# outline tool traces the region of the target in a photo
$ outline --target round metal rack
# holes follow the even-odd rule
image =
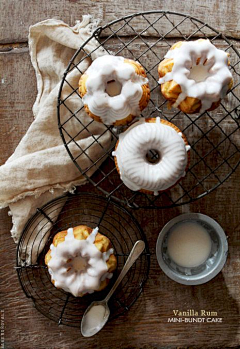
[[[71,194],[55,199],[39,209],[26,226],[23,232],[17,248],[17,260],[16,267],[21,285],[27,297],[31,298],[36,308],[44,315],[58,323],[75,327],[80,327],[82,316],[88,305],[94,300],[101,300],[106,296],[117,276],[120,272],[136,240],[144,240],[146,246],[144,251],[127,274],[109,302],[112,318],[117,316],[128,310],[140,295],[148,275],[150,259],[148,247],[144,234],[138,223],[129,213],[126,209],[108,199],[89,193]],[[45,256],[48,251],[53,239],[57,232],[62,231],[81,224],[86,225],[92,228],[99,227],[99,231],[111,240],[117,260],[117,269],[107,288],[102,291],[80,297],[75,297],[61,289],[57,289],[52,283],[47,267],[44,261]]]
[[[64,144],[72,160],[80,172],[84,176],[107,197],[117,200],[133,208],[163,208],[177,206],[191,202],[206,195],[221,185],[236,169],[240,161],[239,141],[240,89],[240,56],[232,42],[221,33],[207,24],[195,18],[183,14],[166,11],[155,11],[151,12],[138,13],[118,19],[102,27],[97,28],[89,39],[80,48],[71,60],[62,80],[58,101],[58,119],[60,133]],[[77,72],[79,77],[84,71],[90,59],[94,59],[100,51],[121,56],[139,61],[146,70],[151,90],[151,98],[147,108],[142,112],[141,117],[162,117],[178,126],[186,136],[191,146],[190,166],[184,179],[171,189],[156,196],[131,191],[122,183],[116,170],[112,153],[120,132],[124,131],[125,127],[112,127],[101,124],[87,118],[78,91],[78,79],[73,79]],[[230,54],[230,69],[232,73],[234,82],[233,86],[227,97],[215,111],[192,115],[186,114],[175,109],[168,110],[166,101],[160,92],[157,69],[159,63],[174,42],[182,40],[193,40],[199,38],[208,38],[214,45]],[[88,137],[88,142],[82,146],[81,139]],[[96,158],[96,153],[93,149],[98,149],[100,156]],[[92,43],[97,44],[97,48],[93,48]]]

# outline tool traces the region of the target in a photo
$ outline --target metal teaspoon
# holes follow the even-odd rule
[[[141,254],[145,248],[145,244],[143,240],[138,240],[134,245],[122,270],[113,286],[106,297],[101,301],[96,301],[92,302],[85,312],[82,319],[81,324],[81,332],[84,337],[91,337],[97,333],[103,328],[106,323],[108,319],[110,314],[110,310],[108,306],[108,302],[110,298],[113,294],[121,282],[124,277],[137,259]],[[94,319],[95,324],[93,326],[89,326],[90,318],[94,316],[100,321],[96,322]]]

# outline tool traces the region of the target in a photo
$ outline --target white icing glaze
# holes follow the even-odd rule
[[[84,325],[84,332],[88,332],[88,333],[97,329],[100,328],[103,323],[106,311],[105,307],[103,305],[99,304],[97,304],[90,308],[90,310],[85,314]]]
[[[124,119],[131,114],[135,116],[141,115],[140,114],[139,102],[142,96],[142,86],[148,82],[148,79],[141,76],[136,73],[134,67],[128,63],[124,62],[124,58],[119,56],[106,55],[96,59],[87,70],[86,73],[88,77],[86,81],[86,86],[87,92],[82,99],[84,104],[88,106],[90,111],[95,115],[99,116],[103,123],[111,125],[116,121]],[[107,83],[114,80],[122,86],[120,94],[112,97],[106,91],[108,88]]]
[[[167,244],[167,250],[170,258],[177,264],[182,267],[191,268],[199,266],[207,260],[210,254],[212,245],[210,236],[207,230],[202,226],[196,222],[192,221],[185,221],[175,225],[171,231],[168,237]]]
[[[168,51],[164,58],[172,58],[174,62],[172,70],[163,77],[159,79],[159,84],[173,80],[181,86],[181,93],[173,106],[176,107],[188,96],[201,100],[201,108],[200,112],[204,112],[211,107],[212,103],[217,101],[225,97],[228,89],[228,86],[232,78],[232,75],[228,66],[228,54],[222,50],[218,49],[208,40],[204,40],[202,41],[195,41],[183,42],[180,47]],[[200,58],[199,64],[197,66],[197,59]]]
[[[56,248],[53,244],[50,246],[51,252],[51,258],[48,264],[48,269],[55,286],[73,294],[75,297],[87,293],[92,293],[99,288],[101,281],[112,277],[112,273],[108,273],[108,268],[106,263],[113,251],[112,247],[107,252],[101,253],[94,244],[96,235],[98,232],[98,228],[93,229],[93,230],[86,240],[81,240],[75,239],[72,228],[68,228],[64,242],[59,243]]]
[[[130,127],[123,133],[120,134],[117,148],[112,154],[117,157],[117,162],[121,178],[125,185],[132,190],[136,191],[142,189],[153,191],[157,196],[159,191],[167,189],[176,183],[179,179],[185,175],[185,169],[187,165],[187,152],[191,146],[186,146],[180,134],[176,132],[173,128],[165,124],[160,123],[160,118],[156,117],[156,123],[150,123],[142,121],[137,122]],[[157,150],[160,155],[160,161],[154,164],[147,161],[146,156],[147,152],[152,149]]]

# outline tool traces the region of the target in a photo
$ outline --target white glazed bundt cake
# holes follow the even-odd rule
[[[178,42],[172,46],[165,56],[165,59],[158,65],[159,81],[161,85],[161,91],[163,95],[169,102],[170,107],[177,107],[182,111],[189,114],[213,110],[218,107],[221,101],[226,95],[231,88],[233,83],[232,75],[229,69],[229,62],[228,53],[215,47],[209,40],[201,39],[194,41],[182,42]]]
[[[92,229],[84,225],[81,225],[73,228],[70,228],[66,231],[62,231],[56,234],[48,252],[45,257],[45,262],[51,276],[51,280],[55,287],[60,288],[72,294],[77,297],[90,293],[104,289],[112,276],[112,272],[116,269],[117,261],[113,253],[114,252],[109,239],[98,232],[98,228]]]
[[[118,56],[106,55],[94,60],[90,66],[81,77],[79,83],[79,92],[83,102],[86,111],[96,121],[101,122],[107,125],[123,125],[133,120],[134,117],[139,116],[142,110],[147,106],[150,96],[150,91],[145,71],[143,67],[138,62]]]
[[[115,164],[122,180],[127,187],[134,191],[141,191],[158,195],[159,191],[163,191],[175,185],[184,175],[189,162],[189,146],[186,138],[176,126],[169,122],[158,117],[139,121],[130,126],[126,131],[120,134],[119,140],[113,153],[115,157]],[[155,163],[148,160],[148,153],[152,151],[158,154],[158,159]]]

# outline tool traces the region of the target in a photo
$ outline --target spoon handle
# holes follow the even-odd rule
[[[117,279],[112,288],[106,297],[105,300],[107,302],[115,291],[118,286],[121,282],[124,277],[132,266],[136,260],[141,254],[143,251],[145,247],[145,245],[144,241],[140,240],[138,240],[134,245],[123,268]]]

